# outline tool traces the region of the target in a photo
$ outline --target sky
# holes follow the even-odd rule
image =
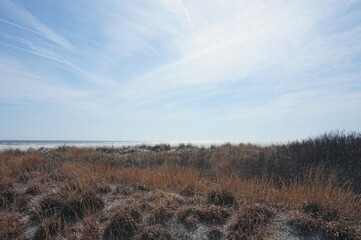
[[[317,135],[324,132],[338,129],[361,131],[361,0],[203,0],[79,0],[0,0],[0,140],[128,140],[151,141],[191,141],[272,142],[293,140]]]

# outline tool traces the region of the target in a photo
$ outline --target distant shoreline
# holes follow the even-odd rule
[[[156,145],[165,144],[172,146],[176,146],[182,144],[189,144],[200,147],[209,147],[213,145],[217,146],[227,143],[225,142],[201,141],[177,142],[149,141],[103,141],[99,140],[93,141],[71,140],[64,140],[66,141],[58,140],[43,141],[41,140],[0,140],[0,150],[13,149],[27,150],[29,149],[52,148],[56,148],[64,146],[71,147],[76,147],[85,148],[89,147],[91,148],[104,147],[115,148],[130,147],[140,145],[148,145],[152,146]],[[233,144],[238,144],[237,142]]]

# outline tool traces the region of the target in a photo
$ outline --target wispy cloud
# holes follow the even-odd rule
[[[26,101],[35,101],[55,103],[62,105],[72,106],[76,106],[80,99],[89,98],[91,94],[86,91],[75,90],[70,87],[65,87],[64,84],[54,82],[50,80],[44,81],[45,77],[44,75],[34,74],[25,66],[15,59],[0,55],[0,70],[2,74],[0,78],[1,87],[0,98],[3,102],[4,100],[13,101]]]
[[[0,44],[8,47],[12,48],[32,54],[52,60],[66,65],[81,73],[85,76],[87,81],[91,81],[102,85],[113,85],[114,83],[113,81],[102,79],[97,78],[87,71],[82,69],[73,63],[61,57],[54,54],[54,53],[47,51],[49,50],[39,48],[32,45],[32,43],[27,42],[27,43],[33,50],[26,49],[2,42],[0,40]]]
[[[192,30],[193,28],[193,26],[192,25],[190,16],[189,11],[185,6],[183,2],[181,1],[183,0],[177,0],[177,3],[184,13],[187,20],[188,25]]]
[[[298,82],[300,87],[306,81],[312,85],[312,80],[298,80],[298,75],[302,76],[305,70],[313,74],[320,73],[332,65],[344,64],[348,57],[361,51],[360,46],[356,38],[349,36],[359,34],[360,29],[353,29],[348,32],[340,32],[321,35],[317,26],[331,15],[337,6],[328,8],[318,13],[318,4],[309,10],[309,6],[297,3],[284,5],[260,4],[239,5],[235,16],[213,26],[209,26],[205,29],[197,29],[197,33],[182,43],[176,42],[182,48],[186,44],[188,49],[181,57],[174,61],[166,64],[130,81],[124,90],[130,98],[151,95],[158,97],[160,93],[167,93],[172,90],[196,84],[212,84],[220,81],[224,83],[238,81],[244,81],[251,77],[259,83],[271,81],[277,86]],[[134,93],[142,91],[140,95]],[[285,77],[290,79],[284,80]]]
[[[23,6],[19,4],[12,0],[2,0],[0,3],[1,8],[9,14],[11,14],[13,18],[22,23],[34,29],[39,33],[41,33],[43,37],[65,48],[69,49],[75,47],[63,37],[53,30],[45,25],[34,16]],[[16,26],[20,28],[20,25],[6,21],[6,22]],[[34,32],[27,27],[26,30]]]
[[[62,8],[66,13],[52,9],[59,3],[46,4],[44,12],[56,15],[56,19],[69,19],[63,22],[58,22],[30,10],[35,9],[36,0],[24,3],[6,0],[0,3],[7,12],[0,15],[0,22],[5,30],[0,36],[0,43],[4,56],[10,56],[22,64],[21,76],[14,74],[17,83],[27,86],[26,79],[29,75],[32,82],[53,94],[57,87],[67,94],[57,95],[56,104],[73,102],[77,108],[92,109],[104,118],[130,127],[125,132],[137,131],[139,137],[142,130],[158,135],[145,127],[172,129],[171,122],[190,134],[201,134],[206,138],[226,138],[230,135],[234,139],[248,127],[261,132],[273,125],[284,126],[301,126],[298,131],[314,129],[324,126],[343,127],[343,119],[351,126],[361,127],[356,121],[361,118],[361,84],[359,80],[361,75],[361,16],[360,1],[344,1],[332,0],[326,3],[321,0],[289,1],[251,1],[219,0],[200,1],[184,0],[158,0],[149,2],[108,0],[102,2],[91,0],[84,2],[64,1]],[[18,99],[38,99],[35,94],[25,94],[23,87]],[[42,86],[47,77],[57,80]],[[4,58],[1,71],[5,71],[6,62],[9,58]],[[3,92],[3,100],[11,97]],[[10,80],[12,75],[8,70],[6,76]],[[43,94],[42,101],[46,102],[47,96]],[[66,34],[58,34],[67,28]],[[49,19],[48,23],[38,19]],[[9,59],[8,65],[14,65]],[[219,127],[220,131],[211,131]]]
[[[42,36],[43,35],[39,32],[35,31],[34,30],[23,26],[12,22],[4,19],[0,18],[0,21],[4,23],[8,24],[12,26],[14,26],[23,30],[25,30],[38,35]]]

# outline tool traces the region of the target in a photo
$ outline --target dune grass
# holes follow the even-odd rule
[[[0,239],[185,239],[203,237],[210,239],[271,239],[272,234],[267,227],[275,216],[286,215],[285,223],[300,232],[321,232],[330,239],[361,239],[361,224],[360,170],[361,138],[360,134],[338,132],[321,135],[317,138],[282,145],[258,146],[249,144],[213,146],[209,148],[200,148],[189,145],[180,145],[174,148],[168,145],[97,149],[64,147],[39,151],[35,150],[22,151],[16,150],[7,150],[0,152]]]

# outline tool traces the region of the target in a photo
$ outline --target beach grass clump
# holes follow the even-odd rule
[[[100,210],[104,207],[104,203],[102,199],[92,192],[86,192],[82,193],[76,192],[59,192],[54,194],[45,196],[41,199],[39,201],[33,210],[33,219],[40,221],[44,218],[52,217],[61,219],[63,221],[71,222],[76,221],[86,216],[96,212]]]
[[[191,187],[187,187],[183,188],[179,193],[181,193],[179,194],[185,197],[191,197],[195,195],[195,190]]]
[[[4,211],[0,212],[0,239],[18,239],[21,235],[21,234],[26,228],[24,222],[21,221],[22,215],[16,212],[12,211]]]
[[[93,216],[88,216],[90,217],[85,218],[83,222],[82,227],[80,230],[80,235],[79,239],[82,240],[87,240],[100,239],[101,237],[101,225],[97,217]]]
[[[160,203],[156,205],[158,206],[153,207],[149,214],[148,221],[147,219],[148,224],[153,225],[159,224],[162,225],[166,224],[174,215],[174,211],[164,206]]]
[[[136,236],[135,237],[134,239],[137,240],[171,240],[175,239],[169,231],[163,227],[158,225],[154,225],[144,229],[143,232]]]
[[[206,234],[206,236],[207,236],[209,240],[217,240],[224,239],[224,235],[225,235],[223,230],[218,226],[213,226],[209,228]]]
[[[130,239],[140,232],[142,227],[141,222],[140,216],[141,218],[140,212],[133,208],[131,209],[121,209],[113,215],[105,227],[104,232],[104,237],[108,239]]]
[[[236,199],[233,193],[224,189],[217,189],[215,190],[211,190],[207,195],[208,202],[213,204],[217,206],[232,206],[236,204]]]
[[[322,202],[304,202],[303,207],[303,211],[312,217],[318,219],[320,219],[327,222],[336,221],[338,220],[340,216],[339,215],[338,210],[332,207],[331,205],[327,206],[326,205],[321,203]]]
[[[339,212],[333,207],[328,204],[324,204],[320,202],[304,202],[302,210],[298,211],[293,211],[290,213],[289,220],[290,224],[295,226],[298,231],[306,232],[310,233],[315,232],[321,232],[329,237],[333,239],[350,240],[356,239],[360,239],[361,230],[359,225],[358,225],[347,216],[340,216]]]
[[[256,205],[247,206],[240,209],[236,217],[231,224],[228,229],[229,235],[232,239],[263,239],[265,235],[265,225],[270,219],[273,215],[273,213],[268,207],[262,206],[256,204]]]
[[[50,218],[46,218],[44,219],[43,219],[39,226],[37,228],[32,239],[36,240],[49,239],[50,239],[64,232],[64,227],[63,223],[58,219]]]
[[[9,184],[1,184],[0,187],[0,210],[9,208],[14,201],[15,197],[15,190],[13,186]]]
[[[188,207],[188,206],[181,209],[178,213],[178,220],[187,226],[194,226],[201,222],[212,224],[218,223],[219,224],[223,223],[231,214],[231,212],[229,209],[217,206],[192,206]]]

